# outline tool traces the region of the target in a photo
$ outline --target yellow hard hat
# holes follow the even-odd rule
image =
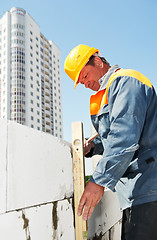
[[[74,89],[75,87],[76,89],[78,79],[80,72],[85,65],[87,63],[89,59],[94,53],[99,52],[99,50],[92,47],[92,48],[86,45],[80,44],[82,45],[79,45],[73,49],[72,50],[67,57],[64,64],[64,69],[66,73],[75,83]]]

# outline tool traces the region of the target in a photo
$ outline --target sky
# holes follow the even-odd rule
[[[110,62],[111,66],[117,64],[122,68],[136,69],[148,77],[157,91],[157,78],[156,74],[157,62],[157,1],[155,0],[96,0],[81,0],[77,1],[67,0],[46,0],[42,1],[36,0],[1,0],[0,9],[0,18],[7,11],[14,7],[20,7],[27,11],[33,18],[39,26],[41,32],[48,40],[52,40],[59,48],[61,52],[61,67],[62,89],[63,121],[63,139],[71,143],[72,135],[71,126],[73,122],[82,121],[84,128],[84,136],[88,138],[91,134],[91,125],[89,111],[89,101],[90,97],[94,92],[86,88],[82,85],[78,85],[74,91],[74,82],[64,73],[64,61],[71,50],[79,44],[84,44],[99,49],[100,53]]]

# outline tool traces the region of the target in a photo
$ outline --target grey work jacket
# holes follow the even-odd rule
[[[118,65],[114,65],[104,77],[104,85],[107,81],[107,87],[102,84],[102,85],[98,92],[91,96],[90,104],[91,120],[96,130],[99,134],[98,138],[94,140],[95,146],[93,154],[100,154],[103,149],[103,154],[90,180],[91,181],[97,184],[108,188],[113,191],[117,191],[120,200],[121,208],[124,209],[131,206],[153,201],[157,201],[157,97],[155,91],[148,78],[134,70],[129,70],[122,69],[118,70]]]

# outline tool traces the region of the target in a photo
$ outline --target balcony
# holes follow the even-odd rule
[[[50,111],[50,105],[47,103],[45,103],[45,109],[49,111]]]
[[[45,63],[44,67],[49,70],[49,66],[46,64]]]
[[[47,97],[45,100],[45,104],[46,103],[50,104],[50,101]]]
[[[49,74],[46,70],[45,73],[44,71],[45,75],[49,76]]]
[[[50,133],[51,130],[50,129],[46,129],[45,132]]]
[[[48,83],[45,83],[45,89],[48,89],[49,91],[50,88]]]
[[[44,51],[44,54],[48,56],[49,56],[48,52],[46,51]]]
[[[45,82],[50,83],[49,78],[45,78]]]
[[[45,128],[49,128],[50,126],[50,122],[48,121],[46,121],[46,124]]]
[[[45,55],[44,59],[48,64],[49,62],[49,61],[47,57]]]
[[[50,93],[48,89],[45,89],[45,94],[46,96],[50,96]]]
[[[50,119],[50,114],[46,113],[45,116],[46,118]]]

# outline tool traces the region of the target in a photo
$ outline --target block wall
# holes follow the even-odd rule
[[[70,144],[59,139],[53,136],[19,124],[11,121],[0,119],[0,154],[1,158],[0,165],[0,238],[7,240],[15,239],[20,240],[75,240],[75,235],[73,201],[73,171],[71,149]],[[102,199],[96,207],[88,223],[88,234],[89,240],[103,239],[106,240],[120,240],[121,213],[119,209],[119,203],[116,194],[106,190]]]
[[[13,122],[0,119],[0,151],[1,155],[0,174],[0,235],[2,239],[8,240],[12,239],[21,240],[41,240],[64,239],[74,240],[74,224],[72,200],[73,194],[72,156],[70,147],[62,141],[50,135]]]

